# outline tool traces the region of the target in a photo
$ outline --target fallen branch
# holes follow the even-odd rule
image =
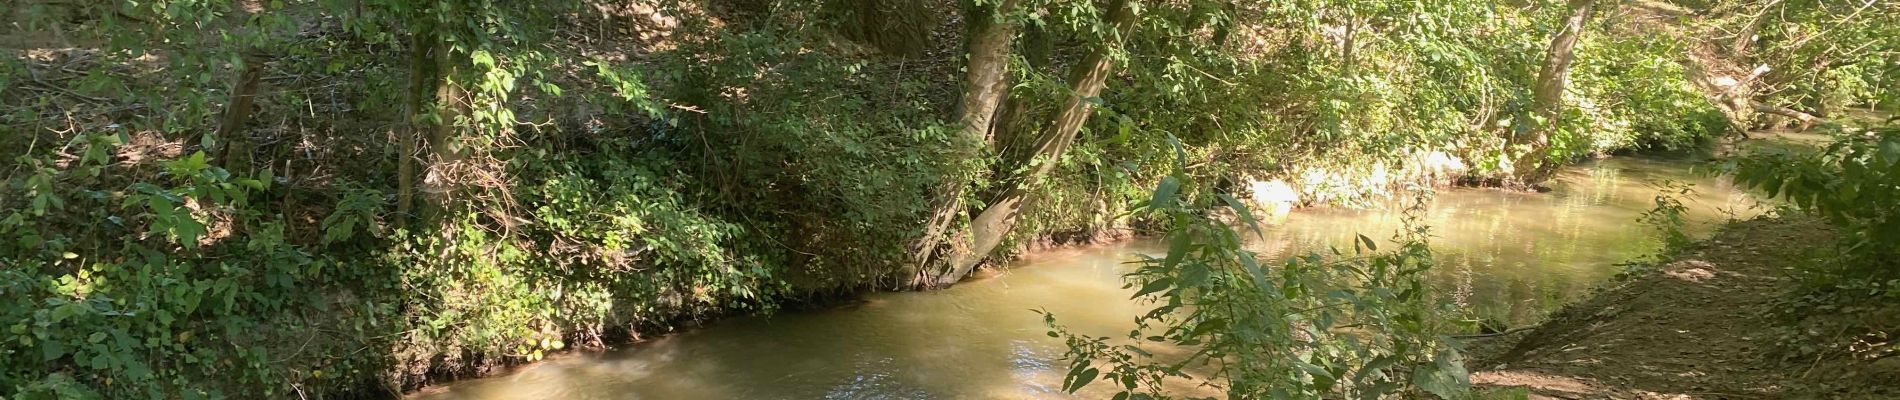
[[[1533,329],[1536,327],[1532,327],[1520,327],[1498,332],[1478,334],[1450,335],[1451,337],[1461,339],[1467,339],[1484,338],[1508,335]]]
[[[1767,104],[1759,101],[1750,101],[1754,111],[1771,114],[1778,115],[1800,121],[1802,125],[1800,129],[1804,131],[1819,123],[1825,123],[1826,119],[1804,112],[1784,107]]]

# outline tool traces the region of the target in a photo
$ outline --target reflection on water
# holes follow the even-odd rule
[[[1115,246],[1045,252],[1025,258],[1002,276],[932,292],[876,294],[857,305],[833,310],[738,318],[614,351],[561,356],[505,376],[461,382],[417,396],[422,399],[803,399],[1066,398],[1059,388],[1067,365],[1059,359],[1065,350],[1030,309],[1048,309],[1078,333],[1118,336],[1133,327],[1132,317],[1144,310],[1121,287],[1122,263],[1137,252],[1156,252],[1157,245],[1139,241]],[[1434,232],[1433,246],[1442,261],[1432,281],[1478,315],[1518,324],[1529,323],[1617,272],[1614,264],[1654,251],[1659,243],[1649,228],[1634,222],[1639,214],[1651,208],[1657,182],[1673,180],[1696,183],[1697,195],[1684,201],[1690,207],[1691,233],[1705,234],[1728,213],[1751,215],[1750,200],[1722,181],[1693,176],[1685,164],[1643,159],[1611,159],[1566,170],[1550,193],[1534,194],[1478,189],[1440,191],[1425,218]],[[1280,257],[1348,245],[1356,234],[1386,239],[1402,226],[1397,211],[1300,210],[1274,220],[1264,239],[1251,244],[1257,252]],[[1103,392],[1084,393],[1074,397],[1104,398]]]

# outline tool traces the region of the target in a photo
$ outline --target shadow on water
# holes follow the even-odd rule
[[[416,397],[431,400],[546,398],[597,399],[794,398],[801,399],[1066,398],[1059,388],[1068,364],[1059,360],[1065,349],[1030,309],[1048,309],[1077,333],[1118,337],[1133,327],[1132,318],[1146,308],[1129,299],[1120,277],[1134,253],[1159,251],[1155,243],[1138,241],[1116,246],[1054,251],[1031,255],[1000,276],[933,292],[875,294],[858,305],[839,309],[731,319],[699,329],[603,353],[576,354],[533,365],[511,375],[460,382]],[[1635,222],[1639,214],[1652,207],[1658,184],[1668,179],[1695,184],[1697,192],[1688,200],[1691,234],[1705,235],[1729,215],[1753,216],[1752,201],[1724,181],[1693,174],[1685,161],[1618,157],[1589,163],[1565,170],[1550,193],[1534,194],[1485,189],[1442,190],[1424,217],[1435,236],[1431,241],[1442,262],[1432,281],[1478,316],[1515,325],[1529,324],[1618,272],[1614,264],[1655,251],[1660,245],[1650,228]],[[1249,246],[1267,256],[1282,257],[1349,245],[1357,233],[1381,239],[1402,228],[1396,204],[1387,210],[1300,210],[1276,219],[1264,237]],[[1106,398],[1107,385],[1094,385],[1076,398]]]

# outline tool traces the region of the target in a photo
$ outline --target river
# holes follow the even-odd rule
[[[852,305],[828,310],[736,318],[610,351],[566,354],[496,377],[463,381],[422,391],[411,398],[433,400],[524,399],[824,399],[1069,398],[1059,390],[1066,363],[1059,359],[1065,349],[1030,309],[1047,309],[1078,333],[1113,336],[1132,328],[1132,318],[1147,308],[1130,299],[1119,277],[1134,254],[1160,250],[1154,242],[1138,240],[1121,244],[1031,254],[998,275],[938,291],[872,294]],[[1435,236],[1430,242],[1442,262],[1432,275],[1433,284],[1476,315],[1517,326],[1532,323],[1617,273],[1621,262],[1656,251],[1660,245],[1652,229],[1635,220],[1653,205],[1659,183],[1670,180],[1693,183],[1697,192],[1686,199],[1691,234],[1706,235],[1723,219],[1757,214],[1749,197],[1722,181],[1693,174],[1688,162],[1647,158],[1611,158],[1569,167],[1554,181],[1550,193],[1525,193],[1488,189],[1440,190],[1425,217]],[[1249,245],[1256,251],[1276,258],[1350,245],[1357,234],[1388,239],[1402,226],[1400,213],[1392,210],[1308,209],[1273,217],[1264,238]],[[1086,391],[1075,398],[1105,398],[1104,393]]]

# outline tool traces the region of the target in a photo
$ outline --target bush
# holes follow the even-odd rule
[[[597,342],[605,334],[690,316],[769,307],[786,290],[778,271],[745,252],[741,227],[697,211],[671,183],[681,180],[650,171],[665,160],[596,155],[576,159],[523,157],[510,174],[525,178],[510,189],[526,212],[519,222],[478,210],[443,210],[442,225],[395,229],[384,224],[390,197],[380,190],[347,182],[336,183],[335,203],[316,225],[286,222],[285,199],[298,194],[269,175],[239,176],[218,167],[202,152],[158,162],[159,175],[133,174],[144,166],[104,163],[123,140],[108,136],[90,136],[76,145],[84,160],[10,177],[0,207],[0,253],[0,343],[0,392],[21,398],[205,398],[304,395],[322,397],[335,391],[384,386],[396,391],[431,373],[457,373],[510,362],[534,360],[575,340]],[[29,153],[21,165],[54,165]]]
[[[1231,207],[1255,232],[1259,229],[1243,204],[1227,195],[1189,195],[1203,192],[1177,175],[1164,178],[1151,199],[1137,205],[1137,212],[1165,222],[1168,251],[1164,257],[1144,256],[1136,270],[1127,275],[1135,295],[1157,306],[1136,318],[1139,327],[1122,340],[1071,334],[1058,325],[1056,315],[1044,313],[1052,336],[1067,338],[1071,366],[1064,388],[1072,392],[1099,379],[1122,389],[1116,399],[1160,395],[1166,379],[1191,379],[1223,388],[1232,398],[1372,398],[1405,394],[1461,398],[1468,392],[1468,377],[1457,350],[1441,340],[1450,327],[1423,280],[1434,262],[1422,227],[1400,235],[1401,248],[1381,253],[1372,239],[1360,236],[1353,255],[1335,254],[1333,259],[1317,254],[1291,259],[1278,266],[1261,263],[1251,251],[1241,250],[1241,233],[1206,216],[1218,206]],[[1190,348],[1186,358],[1157,357],[1152,351],[1160,347]]]
[[[395,292],[386,269],[356,269],[367,258],[320,256],[320,246],[290,241],[283,216],[264,212],[278,194],[271,176],[238,176],[211,164],[203,152],[157,163],[163,172],[149,180],[123,180],[124,168],[105,161],[123,139],[92,134],[78,148],[87,156],[63,169],[46,168],[7,180],[7,196],[0,198],[0,234],[13,239],[0,243],[0,318],[10,323],[0,335],[0,390],[17,392],[20,398],[201,398],[245,394],[287,395],[291,392],[357,385],[366,372],[387,368],[380,354],[350,354],[395,329],[396,302],[354,301],[356,297]],[[20,158],[22,165],[52,165],[35,153]],[[356,292],[332,290],[345,281]]]
[[[1729,162],[1726,167],[1740,184],[1765,191],[1768,195],[1786,200],[1797,209],[1820,216],[1841,229],[1845,236],[1840,246],[1840,256],[1827,263],[1819,277],[1833,283],[1835,279],[1879,282],[1900,279],[1900,202],[1895,201],[1900,195],[1900,127],[1889,125],[1868,129],[1834,129],[1834,141],[1820,152],[1798,152],[1791,150],[1770,150],[1745,156]]]
[[[1900,252],[1900,186],[1900,128],[1890,125],[1869,129],[1834,129],[1835,141],[1819,151],[1775,150],[1744,156],[1727,164],[1738,183],[1764,191],[1787,202],[1790,208],[1823,218],[1840,233],[1835,250],[1815,253],[1812,259],[1795,260],[1789,269],[1801,284],[1794,293],[1778,303],[1773,314],[1791,323],[1779,329],[1780,355],[1786,360],[1811,365],[1823,359],[1845,358],[1865,363],[1900,354],[1893,339],[1900,318]]]

